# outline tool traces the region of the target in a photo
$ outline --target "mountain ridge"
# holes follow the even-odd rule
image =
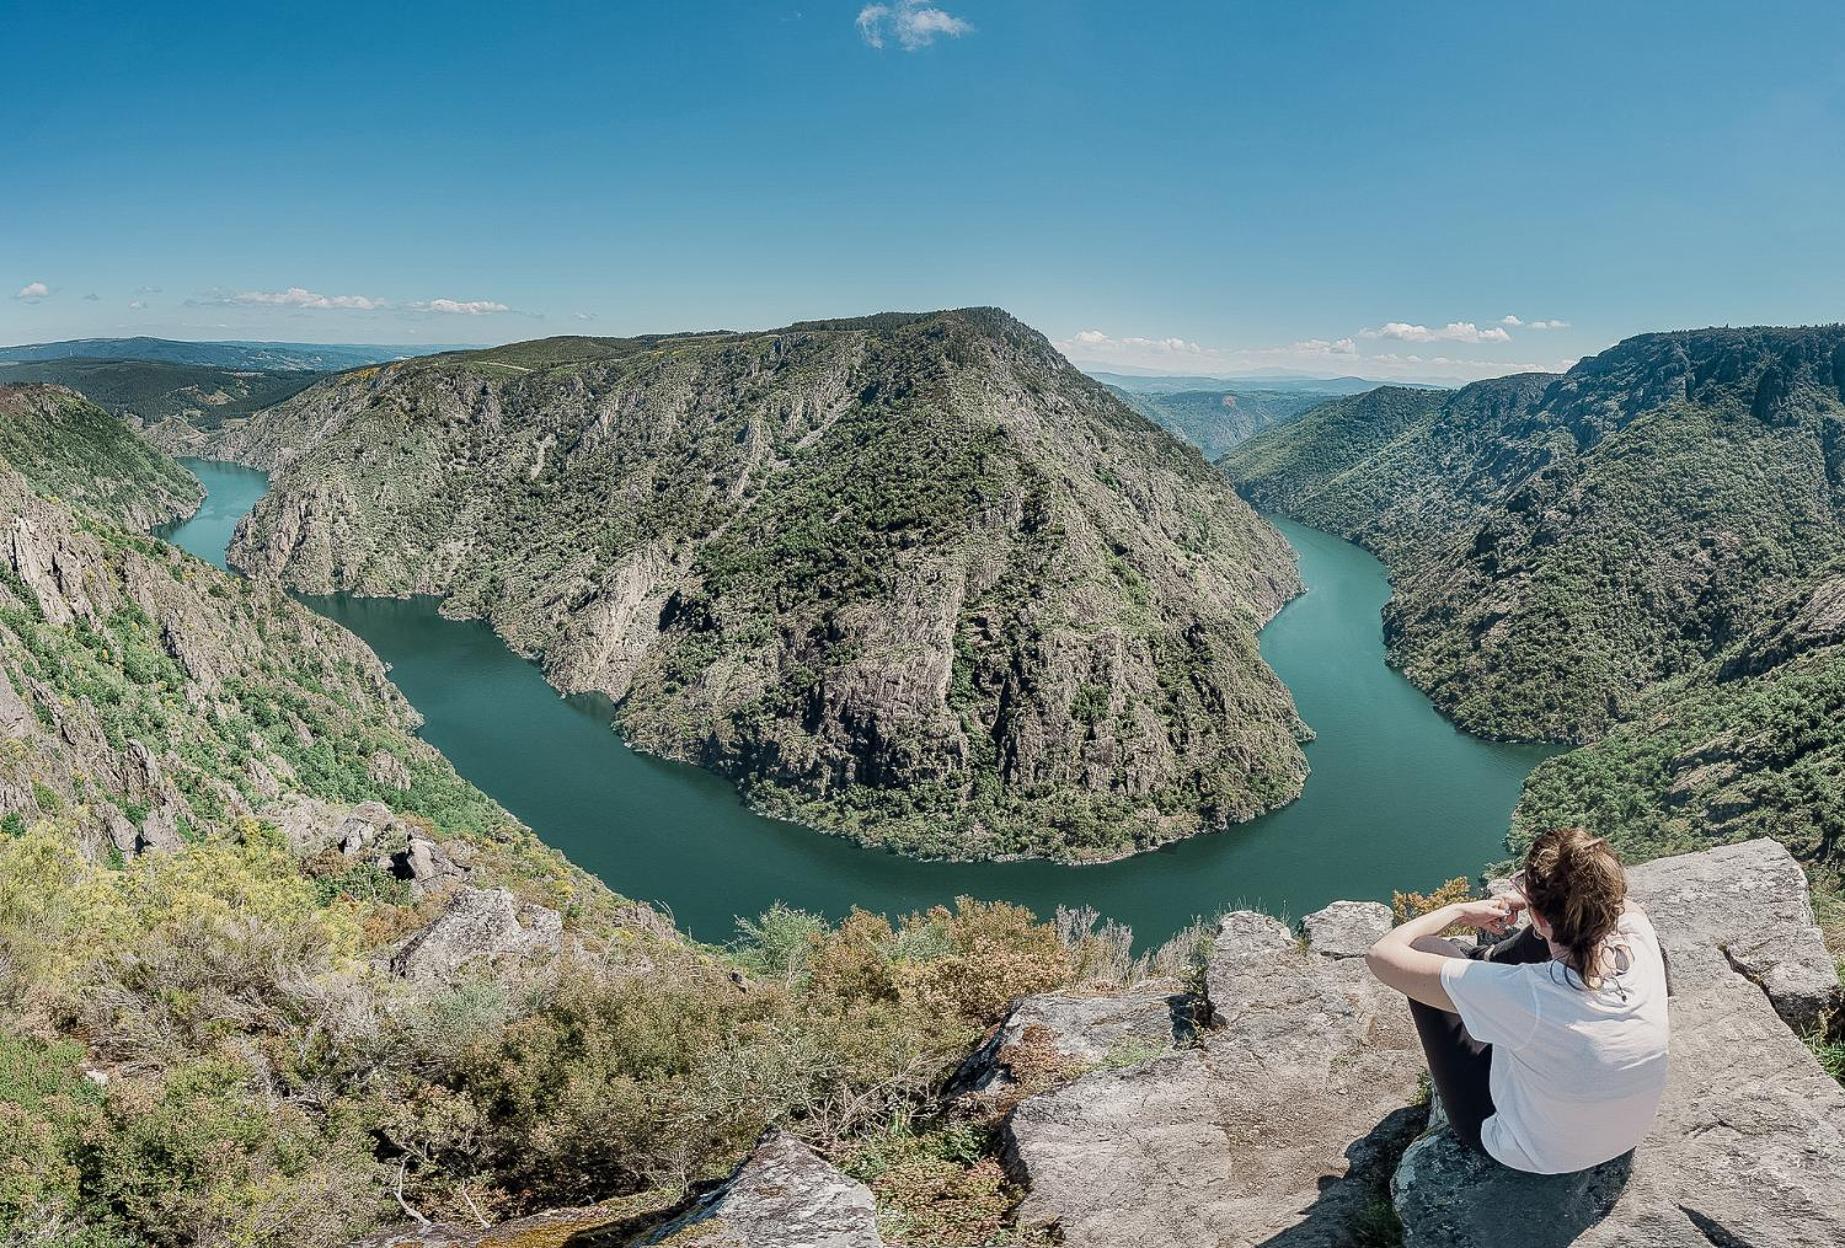
[[[484,616],[562,690],[599,689],[620,701],[623,733],[635,745],[730,774],[761,809],[930,856],[1105,858],[1253,816],[1295,796],[1305,774],[1291,698],[1258,657],[1254,632],[1298,587],[1291,550],[1232,493],[1201,458],[1070,367],[1041,335],[994,308],[809,321],[780,331],[601,339],[569,336],[347,372],[204,442],[208,453],[276,470],[275,485],[238,535],[233,559],[314,591],[444,594],[448,613]],[[163,446],[199,445],[195,430],[155,429]]]

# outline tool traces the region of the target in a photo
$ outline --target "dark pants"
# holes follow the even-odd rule
[[[1410,1008],[1436,1089],[1455,1135],[1475,1150],[1481,1150],[1481,1126],[1495,1111],[1490,1092],[1491,1045],[1475,1040],[1467,1031],[1459,1015],[1410,1000]],[[1552,960],[1549,945],[1533,928],[1528,927],[1497,942],[1468,949],[1440,937],[1425,937],[1414,943],[1416,948],[1445,955],[1507,963],[1532,963]]]

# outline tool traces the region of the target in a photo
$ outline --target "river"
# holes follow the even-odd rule
[[[391,666],[392,679],[427,720],[422,734],[467,777],[561,851],[625,895],[658,903],[697,938],[720,942],[734,935],[736,915],[756,915],[778,901],[837,918],[858,907],[895,914],[966,896],[1017,901],[1048,917],[1058,905],[1089,906],[1134,928],[1139,948],[1162,941],[1192,920],[1239,904],[1297,917],[1337,898],[1388,900],[1393,889],[1425,889],[1504,856],[1502,838],[1527,771],[1553,750],[1484,741],[1457,730],[1385,661],[1379,611],[1390,593],[1384,569],[1372,556],[1348,542],[1283,519],[1273,521],[1298,552],[1307,593],[1288,605],[1261,633],[1261,652],[1293,692],[1301,714],[1318,735],[1305,749],[1312,771],[1301,800],[1253,822],[1114,863],[1075,868],[1042,862],[924,863],[756,815],[741,803],[729,783],[700,769],[635,753],[611,729],[613,706],[602,696],[561,697],[482,622],[445,620],[433,601],[304,596],[304,603],[362,636]],[[221,568],[232,529],[267,488],[264,473],[214,461],[184,460],[209,490],[202,510],[167,536]]]

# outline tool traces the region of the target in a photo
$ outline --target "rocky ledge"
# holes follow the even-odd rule
[[[1304,920],[1303,935],[1267,915],[1236,911],[1220,922],[1200,998],[1157,984],[1114,996],[1051,994],[1023,999],[949,1086],[949,1097],[987,1099],[1009,1109],[1001,1127],[1007,1167],[1027,1194],[1018,1211],[1019,1228],[1073,1248],[1329,1248],[1401,1242],[1408,1248],[1468,1248],[1514,1236],[1520,1245],[1832,1248],[1845,1243],[1845,1090],[1827,1076],[1795,1033],[1825,1026],[1839,1005],[1839,977],[1819,937],[1801,870],[1778,843],[1760,840],[1647,864],[1629,873],[1634,896],[1652,915],[1668,955],[1673,1029],[1671,1084],[1655,1131],[1636,1153],[1583,1174],[1550,1177],[1516,1174],[1460,1147],[1424,1102],[1422,1057],[1403,1001],[1364,972],[1362,952],[1392,921],[1380,904],[1340,902]],[[771,1133],[727,1182],[667,1213],[566,1210],[483,1232],[432,1227],[371,1242],[411,1248],[527,1245],[632,1246],[697,1242],[735,1248],[881,1248],[871,1194],[787,1134]]]
[[[1212,1021],[1193,1044],[1128,1069],[1101,1069],[1020,1102],[1006,1127],[1009,1163],[1030,1192],[1020,1216],[1057,1233],[1070,1248],[1152,1248],[1170,1244],[1298,1246],[1367,1243],[1401,1232],[1407,1248],[1456,1248],[1499,1241],[1511,1227],[1523,1245],[1834,1245],[1845,1243],[1845,1091],[1826,1075],[1789,1025],[1813,1029],[1837,1005],[1839,980],[1815,924],[1802,871],[1778,843],[1761,840],[1647,864],[1630,872],[1633,895],[1652,914],[1668,956],[1672,988],[1672,1079],[1656,1130],[1634,1156],[1584,1174],[1551,1178],[1516,1174],[1464,1149],[1418,1107],[1422,1055],[1401,999],[1369,978],[1358,955],[1392,920],[1384,907],[1341,902],[1305,920],[1303,937],[1269,917],[1241,911],[1224,918],[1210,960],[1206,984]],[[1094,1050],[1096,1037],[1083,1033],[1056,1041],[1070,1054]]]

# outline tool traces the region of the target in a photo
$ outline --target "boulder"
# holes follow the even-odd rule
[[[1422,1124],[1417,1098],[1421,1054],[1401,998],[1374,982],[1359,959],[1314,953],[1277,919],[1239,911],[1222,920],[1205,977],[1214,1024],[1190,1047],[1127,1069],[1104,1068],[1021,1102],[1002,1129],[1008,1167],[1030,1190],[1018,1213],[1022,1226],[1053,1231],[1071,1248],[1164,1248],[1168,1245],[1332,1245],[1349,1242],[1352,1227],[1377,1214],[1395,1155]]]
[[[1018,1077],[1010,1067],[1011,1055],[1035,1041],[1071,1069],[1084,1069],[1109,1064],[1139,1064],[1191,1038],[1192,1002],[1175,984],[1144,987],[1118,995],[1047,994],[1022,998],[1009,1012],[1003,1023],[963,1065],[948,1087],[949,1094],[990,1091],[1013,1085]]]
[[[1818,930],[1804,873],[1781,843],[1764,838],[1646,863],[1628,871],[1631,894],[1650,914],[1666,948],[1675,992],[1727,981],[1735,973],[1756,984],[1789,1025],[1803,1032],[1810,1030],[1839,1005],[1840,987],[1837,970]]]
[[[1671,990],[1671,1075],[1655,1129],[1634,1154],[1576,1175],[1536,1176],[1511,1171],[1463,1148],[1445,1130],[1430,1132],[1407,1150],[1393,1180],[1393,1201],[1404,1226],[1406,1248],[1457,1248],[1500,1240],[1513,1227],[1521,1243],[1605,1248],[1638,1244],[1690,1248],[1737,1245],[1818,1248],[1845,1243],[1845,1090],[1825,1074],[1784,1020],[1810,1018],[1837,990],[1797,864],[1777,842],[1761,840],[1649,863],[1629,871],[1631,895],[1649,911],[1666,952]]]
[[[696,1202],[683,1214],[632,1241],[634,1245],[697,1245],[701,1248],[883,1248],[873,1196],[867,1187],[843,1174],[795,1138],[776,1129],[765,1135],[750,1158],[722,1185]]]
[[[1311,951],[1330,957],[1347,958],[1364,956],[1375,942],[1395,925],[1394,915],[1388,906],[1373,902],[1335,901],[1326,907],[1306,916],[1302,923],[1304,933]]]
[[[562,948],[562,918],[557,912],[535,904],[519,902],[507,889],[484,890],[466,887],[457,890],[446,910],[429,925],[409,938],[390,961],[393,971],[413,981],[436,982],[447,980],[470,963],[519,961],[556,953]]]

